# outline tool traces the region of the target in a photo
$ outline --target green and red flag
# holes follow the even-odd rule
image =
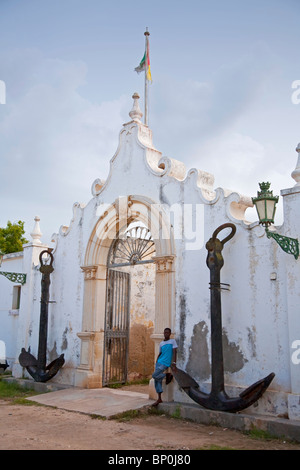
[[[146,35],[146,49],[143,57],[138,66],[134,69],[137,73],[142,73],[140,72],[145,71],[147,80],[152,82],[152,79],[150,65],[149,45],[148,37]]]

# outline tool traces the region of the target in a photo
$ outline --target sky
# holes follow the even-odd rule
[[[290,176],[297,163],[296,147],[300,139],[300,95],[292,85],[300,78],[299,55],[299,0],[180,0],[123,1],[83,0],[0,0],[0,85],[5,83],[5,103],[0,91],[0,226],[5,227],[8,222],[24,221],[27,239],[33,229],[35,216],[39,215],[43,242],[48,244],[61,225],[69,225],[74,202],[87,203],[92,198],[91,187],[96,178],[107,179],[110,162],[118,146],[119,133],[131,110],[133,93],[138,91],[143,110],[144,90],[144,76],[133,71],[144,55],[146,26],[149,30],[151,72],[153,81],[149,87],[149,126],[152,130],[154,146],[164,155],[184,162],[187,168],[197,168],[213,174],[215,178],[214,186],[233,190],[248,196],[256,196],[259,182],[269,181],[275,195],[280,195],[280,190],[292,187],[296,183]],[[280,199],[274,224],[282,224],[282,197]],[[257,220],[254,209],[250,209],[248,219]]]

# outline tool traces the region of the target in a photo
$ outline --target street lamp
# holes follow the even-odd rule
[[[273,192],[270,188],[270,183],[268,182],[258,183],[261,190],[257,192],[257,197],[251,199],[256,208],[259,219],[259,223],[265,227],[266,233],[268,238],[273,238],[280,246],[285,252],[294,255],[295,259],[297,259],[299,255],[299,244],[297,239],[292,238],[281,235],[273,231],[269,231],[269,226],[274,223],[274,218],[276,209],[276,205],[278,201],[279,197],[277,196],[273,196]]]

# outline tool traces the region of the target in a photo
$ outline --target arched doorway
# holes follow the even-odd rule
[[[123,198],[119,198],[112,204],[104,209],[96,223],[87,243],[83,271],[85,276],[83,305],[82,330],[76,334],[81,339],[80,350],[80,364],[76,370],[74,383],[78,386],[90,388],[103,387],[104,354],[106,337],[105,333],[107,289],[110,282],[108,264],[110,255],[113,251],[113,244],[116,243],[117,234],[124,233],[131,224],[138,222],[150,230],[155,247],[155,256],[152,256],[155,272],[155,301],[154,326],[151,338],[154,344],[153,366],[158,350],[159,343],[163,338],[163,331],[166,326],[174,328],[175,306],[175,254],[173,234],[169,219],[160,206],[150,199],[143,196],[131,196]]]
[[[145,225],[138,221],[130,224],[123,233],[119,233],[109,250],[107,269],[106,309],[105,314],[104,335],[103,370],[103,386],[118,383],[124,383],[129,379],[140,379],[149,377],[153,368],[154,344],[150,337],[153,333],[155,317],[155,274],[154,267],[155,244],[150,231]]]

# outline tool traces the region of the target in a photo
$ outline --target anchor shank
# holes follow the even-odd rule
[[[220,270],[224,264],[224,260],[222,254],[223,244],[216,236],[216,231],[212,238],[207,242],[206,247],[208,251],[206,263],[210,271],[210,288],[211,292],[210,296],[211,304],[211,354],[212,368],[211,372],[212,376],[212,383],[211,396],[217,396],[222,392],[224,392],[224,367],[223,360],[222,337],[221,299],[220,286]]]
[[[39,334],[38,357],[37,359],[38,363],[38,368],[45,371],[46,365],[47,341],[48,323],[48,304],[49,298],[50,274],[43,274],[41,284],[41,298],[40,317]]]
[[[211,304],[211,349],[212,371],[212,385],[211,394],[217,395],[224,390],[224,366],[223,359],[222,336],[222,328],[221,305],[221,296],[220,289],[211,286],[211,292],[210,296]],[[211,281],[212,285],[219,285],[220,281],[220,270],[214,269],[209,272],[211,272]]]

